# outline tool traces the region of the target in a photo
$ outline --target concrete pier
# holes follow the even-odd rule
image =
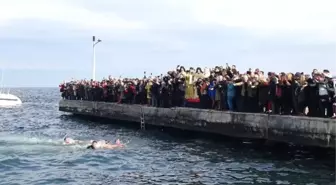
[[[210,110],[186,108],[157,108],[138,105],[129,105],[112,103],[69,100],[61,100],[59,103],[59,110],[70,113],[118,120],[134,122],[140,124],[141,116],[143,113],[145,124],[148,125],[171,127],[181,129],[219,134],[233,137],[263,139],[273,141],[291,143],[299,145],[324,147],[327,148],[335,148],[336,123],[336,119],[312,118],[308,117],[290,116],[261,114],[229,112]]]

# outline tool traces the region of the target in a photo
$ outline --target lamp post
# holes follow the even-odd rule
[[[93,37],[93,63],[92,74],[92,78],[94,82],[95,80],[95,74],[96,68],[95,53],[95,47],[98,43],[102,42],[99,38],[96,42],[96,39],[94,35]]]

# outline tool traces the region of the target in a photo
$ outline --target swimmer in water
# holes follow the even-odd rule
[[[75,140],[69,137],[65,137],[64,140],[64,144],[68,144],[66,145],[73,144],[88,144],[92,143],[93,140],[89,141],[87,141]]]
[[[96,141],[92,141],[91,145],[86,148],[91,149],[112,149],[119,148],[124,146],[125,145],[121,144],[119,139],[117,139],[115,143],[116,144],[112,144],[108,141],[104,140]]]

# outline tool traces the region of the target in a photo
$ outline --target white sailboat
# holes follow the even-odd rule
[[[4,88],[3,90],[3,69],[1,72],[0,95],[0,106],[12,106],[21,105],[22,103],[22,102],[19,97],[18,97],[14,95],[9,93],[9,89],[7,93],[3,92]]]

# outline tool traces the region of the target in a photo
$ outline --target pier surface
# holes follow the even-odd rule
[[[336,119],[315,118],[296,116],[272,115],[256,113],[247,113],[235,112],[219,111],[204,109],[198,109],[178,107],[176,108],[159,108],[136,105],[131,105],[101,102],[69,100],[61,100],[59,103],[59,110],[65,112],[82,115],[85,115],[116,120],[128,121],[138,123],[139,127],[142,114],[146,125],[150,125],[176,128],[181,129],[219,134],[234,137],[256,139],[262,139],[279,142],[293,143],[299,145],[324,147],[329,148],[335,148]]]

